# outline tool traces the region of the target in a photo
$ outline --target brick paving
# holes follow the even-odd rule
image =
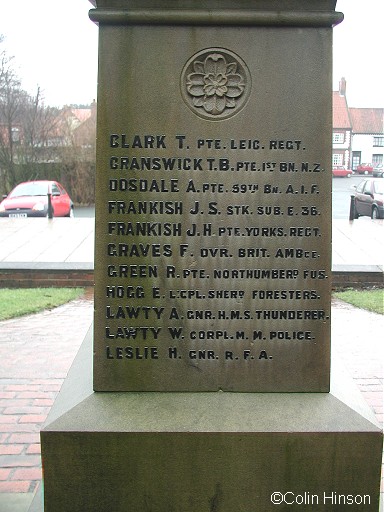
[[[93,303],[88,296],[49,311],[12,320],[0,322],[0,493],[32,493],[41,479],[40,437],[39,432],[68,372],[69,368],[92,321]]]
[[[93,309],[92,294],[53,310],[12,320],[0,322],[0,502],[2,493],[33,493],[41,479],[41,468],[39,431],[62,384],[72,362],[83,340],[92,320]],[[353,308],[335,300],[332,305],[332,349],[340,354],[348,371],[354,379],[379,421],[383,422],[383,350],[382,335],[384,324],[384,317]]]
[[[332,301],[332,350],[336,351],[341,358],[348,372],[362,393],[363,397],[374,413],[379,425],[383,430],[383,383],[384,345],[383,341],[384,323],[384,315],[380,315],[355,308],[340,301]],[[381,476],[381,510],[384,510],[384,453]]]

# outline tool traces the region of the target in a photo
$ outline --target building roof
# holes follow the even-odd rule
[[[81,123],[86,121],[91,115],[91,108],[71,108],[71,111],[72,113]]]
[[[349,108],[350,116],[352,124],[353,132],[363,134],[384,134],[384,108]]]
[[[340,91],[333,91],[333,129],[351,129],[352,127],[348,111],[348,108],[346,98],[344,95],[340,95]]]

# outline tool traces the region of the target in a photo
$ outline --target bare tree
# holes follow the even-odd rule
[[[71,197],[76,203],[89,204],[94,203],[94,189],[96,138],[96,104],[94,101],[90,107],[91,116],[81,123],[75,116],[76,108],[67,107],[62,110],[60,118],[60,128],[59,132],[62,138],[60,147],[56,147],[56,154],[60,161],[62,173],[61,178],[62,183],[71,193]]]
[[[1,47],[4,38],[0,34],[0,193],[6,193],[19,182],[42,178],[47,179],[56,179],[67,185],[76,202],[94,202],[93,182],[95,165],[95,147],[96,105],[94,101],[90,108],[91,115],[86,121],[79,115],[79,110],[74,107],[54,108],[45,105],[42,90],[37,86],[36,94],[32,95],[23,90],[13,64],[13,60]]]
[[[45,106],[41,88],[37,88],[36,94],[31,95],[22,89],[20,80],[15,71],[13,64],[13,58],[8,56],[4,49],[0,53],[0,186],[3,192],[8,191],[16,185],[18,181],[33,179],[39,174],[37,170],[39,163],[56,161],[55,150],[59,140],[61,140],[59,121],[59,109]],[[0,44],[4,41],[0,35]]]
[[[60,135],[59,109],[45,106],[43,96],[40,88],[38,87],[35,95],[26,97],[21,107],[21,118],[20,118],[23,136],[22,142],[18,156],[18,162],[21,164],[27,164],[31,165],[43,161],[51,161],[55,160],[55,155],[56,145]]]
[[[12,58],[8,57],[5,51],[1,51],[0,56],[1,59],[0,64],[0,168],[3,187],[8,185],[13,186],[16,180],[15,171],[15,145],[20,142],[20,130],[19,115],[21,102],[24,95],[21,86],[20,81],[16,75],[12,66]],[[0,42],[3,42],[1,37]]]

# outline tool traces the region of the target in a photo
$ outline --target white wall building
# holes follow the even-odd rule
[[[349,108],[346,97],[346,82],[343,77],[339,83],[339,90],[333,92],[333,143],[332,162],[333,166],[343,165],[347,168],[352,168],[354,171],[358,165],[362,163],[372,163],[374,166],[384,162],[384,108]]]
[[[354,169],[361,163],[372,163],[374,166],[384,161],[384,109],[362,108],[350,108],[349,111],[352,127],[352,168]]]

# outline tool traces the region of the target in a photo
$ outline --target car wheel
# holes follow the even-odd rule
[[[379,219],[379,212],[377,207],[375,205],[372,209],[372,211],[371,218],[374,219]]]
[[[345,176],[348,178],[350,178],[352,174],[350,173],[349,173]]]
[[[73,218],[74,218],[74,209],[75,208],[71,207],[69,212],[66,216],[66,217]]]

